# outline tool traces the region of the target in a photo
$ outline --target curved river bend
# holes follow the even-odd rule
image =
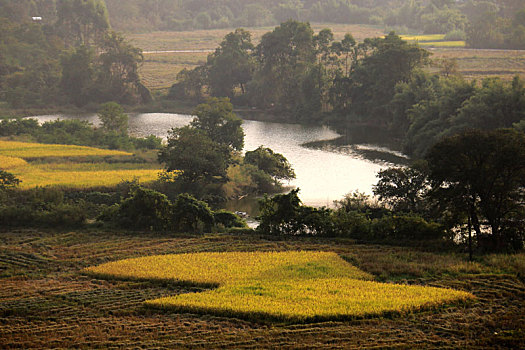
[[[386,163],[367,160],[352,151],[338,152],[302,147],[303,143],[337,138],[339,134],[326,127],[276,123],[245,120],[243,124],[245,135],[245,150],[252,150],[262,145],[284,155],[291,163],[298,177],[288,185],[300,188],[300,197],[305,204],[316,206],[327,206],[332,205],[333,201],[341,199],[344,195],[355,190],[372,195],[372,186],[377,182],[376,173],[387,165]],[[129,123],[130,134],[142,137],[152,134],[165,138],[169,129],[186,125],[194,118],[188,115],[159,113],[148,113],[146,114],[130,114]],[[58,119],[80,119],[89,121],[95,125],[100,125],[96,115],[47,115],[34,117],[43,122]]]

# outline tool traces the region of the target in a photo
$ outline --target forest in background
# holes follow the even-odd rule
[[[449,40],[467,40],[469,46],[477,48],[523,48],[525,44],[525,12],[520,12],[525,6],[520,0],[333,0],[328,1],[310,0],[268,0],[264,1],[244,0],[216,0],[212,1],[190,0],[173,1],[169,0],[132,0],[128,1],[106,0],[112,24],[117,30],[130,31],[173,30],[182,31],[201,29],[272,26],[290,19],[322,23],[367,24],[402,33],[446,34]]]

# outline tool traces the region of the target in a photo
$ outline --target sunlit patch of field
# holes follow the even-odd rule
[[[124,181],[128,181],[137,180],[142,183],[154,181],[158,178],[159,170],[120,170],[112,171],[108,170],[104,171],[51,171],[53,172],[40,171],[30,168],[19,169],[13,172],[21,181],[20,187],[25,189],[40,186],[59,186],[77,188],[104,187],[109,187],[114,186]]]
[[[0,169],[3,170],[8,170],[14,168],[25,166],[28,165],[26,161],[20,158],[7,156],[0,155]]]
[[[453,48],[462,48],[466,46],[466,45],[465,41],[438,41],[434,42],[419,42],[419,45],[423,47],[434,47]]]
[[[31,159],[51,157],[74,157],[97,156],[113,156],[124,155],[131,156],[131,153],[121,151],[101,149],[84,146],[68,145],[43,144],[12,141],[0,141],[0,155],[16,157],[27,159]]]
[[[78,188],[103,187],[109,187],[125,181],[137,180],[144,183],[156,180],[160,171],[160,165],[153,163],[104,163],[104,157],[111,156],[132,156],[129,152],[113,151],[81,146],[53,145],[4,141],[0,141],[0,169],[8,170],[21,180],[20,187],[26,189],[42,186],[60,186]],[[79,163],[68,161],[69,157],[79,158],[86,157],[91,162]],[[28,163],[25,159],[31,160],[39,159],[47,162],[40,163],[36,162]],[[46,161],[52,158],[51,162]]]
[[[430,34],[426,35],[401,35],[402,40],[411,41],[427,42],[438,41],[443,41],[445,37],[445,34]]]
[[[462,48],[466,46],[465,41],[449,41],[445,40],[445,34],[433,34],[431,35],[401,35],[401,39],[411,42],[417,42],[420,46],[425,47],[432,47],[443,48],[447,47],[452,48]]]
[[[467,300],[474,297],[469,293],[441,288],[389,284],[370,281],[372,276],[346,262],[335,253],[319,252],[291,251],[293,252],[207,253],[155,256],[118,261],[86,269],[88,273],[99,276],[149,280],[168,280],[200,285],[216,285],[218,289],[200,293],[184,294],[147,301],[148,306],[185,311],[245,317],[252,319],[266,319],[290,321],[306,321],[361,317],[392,312],[403,312],[460,300]]]

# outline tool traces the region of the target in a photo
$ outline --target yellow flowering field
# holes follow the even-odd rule
[[[285,321],[309,321],[329,319],[341,319],[385,314],[391,312],[401,312],[473,298],[469,293],[448,289],[374,282],[371,275],[351,265],[332,252],[317,252],[293,251],[289,252],[257,252],[201,253],[155,256],[117,261],[85,269],[87,273],[108,278],[113,277],[146,280],[167,280],[197,284],[219,286],[215,289],[200,293],[184,294],[147,301],[148,306],[184,311],[246,317],[253,319],[267,319]]]
[[[47,144],[32,143],[13,141],[4,141],[0,140],[0,155],[29,159],[51,157],[73,157],[96,156],[116,156],[120,155],[125,156],[131,156],[131,153],[121,151],[101,149],[84,146]]]

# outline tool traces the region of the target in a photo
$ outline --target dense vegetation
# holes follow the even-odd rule
[[[104,0],[75,0],[43,1],[24,0],[22,1],[0,1],[0,100],[5,101],[13,108],[46,107],[69,104],[78,106],[114,101],[130,104],[149,101],[151,97],[148,90],[141,84],[138,74],[138,66],[142,60],[141,50],[132,46],[119,34],[110,29],[109,20]],[[42,16],[42,20],[31,20],[40,12]]]
[[[524,180],[525,176],[525,135],[519,131],[498,129],[494,131],[469,131],[445,138],[431,147],[423,162],[414,163],[411,167],[385,169],[378,174],[379,181],[373,190],[381,202],[372,202],[369,197],[355,193],[336,203],[336,209],[316,208],[302,205],[296,190],[270,198],[266,197],[261,203],[261,210],[259,231],[275,235],[310,235],[330,237],[350,237],[365,241],[394,242],[398,244],[421,244],[425,242],[442,246],[460,244],[468,250],[471,258],[474,251],[509,251],[522,249],[525,242]]]
[[[443,0],[375,0],[371,1],[355,0],[333,0],[329,1],[307,0],[273,0],[262,3],[254,0],[237,1],[232,0],[202,1],[195,0],[177,1],[162,1],[132,0],[126,1],[106,0],[112,23],[117,29],[133,31],[156,30],[180,30],[264,26],[274,25],[290,19],[324,23],[369,24],[406,31],[414,30],[428,34],[447,34],[448,39],[463,40],[467,38],[471,47],[495,47],[522,48],[524,44],[525,23],[522,15],[517,12],[523,8],[523,3],[518,0],[471,0],[465,1]]]
[[[325,28],[315,35],[309,24],[295,21],[287,21],[264,35],[256,48],[252,45],[249,32],[239,29],[227,35],[215,52],[209,55],[207,63],[192,70],[181,70],[178,82],[172,86],[168,99],[200,101],[207,95],[230,97],[235,104],[255,106],[286,121],[305,123],[328,123],[343,131],[359,123],[389,130],[392,136],[400,140],[406,154],[422,158],[429,148],[443,137],[471,128],[490,130],[498,128],[521,128],[525,114],[525,88],[519,76],[509,83],[497,78],[484,79],[481,83],[467,81],[457,73],[454,61],[436,61],[440,68],[439,73],[426,73],[421,69],[431,62],[429,52],[413,44],[409,44],[393,33],[383,38],[368,39],[358,44],[349,33],[340,41],[335,40],[331,31]]]

